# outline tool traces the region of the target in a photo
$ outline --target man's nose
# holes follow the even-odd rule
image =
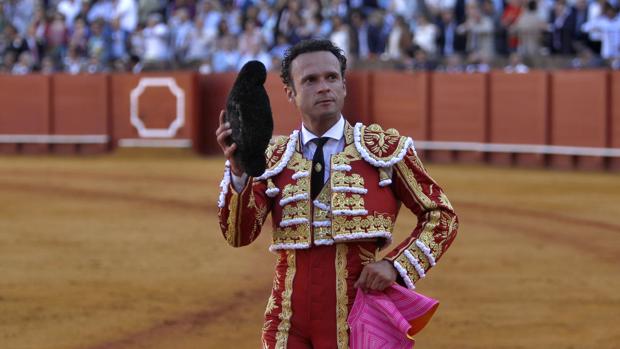
[[[318,88],[318,92],[327,92],[331,90],[331,89],[326,79],[322,79],[319,81]]]

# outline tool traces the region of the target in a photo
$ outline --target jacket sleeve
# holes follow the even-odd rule
[[[385,259],[391,261],[398,272],[399,276],[398,281],[411,289],[415,288],[414,284],[428,272],[442,256],[451,244],[456,235],[458,227],[458,219],[448,199],[441,188],[432,179],[427,173],[415,152],[414,148],[410,147],[403,159],[393,166],[393,189],[399,200],[417,216],[418,221],[417,225],[408,237],[395,248],[386,255]]]
[[[218,214],[220,227],[224,237],[231,246],[235,247],[239,247],[247,245],[254,241],[259,235],[264,221],[272,206],[272,200],[266,194],[267,186],[265,181],[259,181],[250,176],[243,189],[240,193],[236,192],[232,185],[230,169],[227,161],[223,179],[220,185],[220,194],[218,202]]]

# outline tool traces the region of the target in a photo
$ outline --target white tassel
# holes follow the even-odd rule
[[[324,211],[328,211],[330,210],[330,206],[322,203],[319,201],[315,199],[313,202],[314,206],[319,209]]]
[[[390,179],[384,179],[379,182],[379,186],[384,187],[388,186],[392,184],[392,180]]]
[[[331,221],[313,221],[312,225],[315,227],[330,227],[331,225]]]
[[[349,216],[360,215],[367,215],[369,211],[365,210],[333,210],[332,213],[334,215],[345,215]]]
[[[292,175],[292,179],[295,180],[299,179],[300,178],[307,177],[309,176],[309,172],[307,171],[299,171],[297,172],[296,172]]]
[[[309,197],[308,193],[302,193],[300,194],[296,194],[296,195],[284,198],[279,201],[280,206],[283,206],[287,204],[292,202],[304,200],[309,198]]]
[[[310,243],[281,243],[277,244],[272,244],[269,248],[270,252],[274,252],[278,250],[295,249],[307,249],[310,247]]]
[[[359,194],[367,194],[368,190],[364,188],[353,187],[349,187],[337,186],[335,187],[333,187],[332,190],[334,192],[347,192]]]
[[[390,232],[386,231],[372,231],[370,232],[357,232],[345,234],[342,234],[334,236],[334,240],[338,241],[342,241],[355,240],[366,238],[376,238],[378,237],[385,238],[391,241],[392,236]]]
[[[351,169],[352,169],[350,165],[346,165],[341,164],[333,166],[333,171],[351,171]]]
[[[330,239],[317,239],[319,240],[314,240],[314,244],[318,246],[323,245],[333,245],[334,243],[334,241]]]
[[[279,226],[282,227],[286,227],[294,225],[305,224],[303,223],[308,223],[308,219],[306,218],[292,218],[294,219],[282,220],[280,221]]]
[[[356,123],[354,130],[354,143],[356,148],[362,157],[363,158],[372,165],[376,167],[388,167],[392,166],[403,159],[406,153],[410,147],[413,148],[415,154],[415,149],[413,145],[413,140],[408,137],[403,147],[399,153],[392,157],[389,161],[377,160],[372,157],[371,156],[362,145],[361,134],[362,123]]]
[[[427,258],[431,266],[435,266],[436,262],[434,257],[430,248],[425,245],[422,241],[416,239],[415,243],[418,248],[420,248]]]
[[[298,137],[298,130],[294,130],[290,136],[284,153],[277,166],[271,169],[267,169],[262,175],[256,178],[258,180],[264,180],[280,173],[285,167],[288,163],[294,152]]]
[[[404,250],[404,254],[409,261],[414,267],[420,278],[424,278],[425,274],[424,270],[418,261],[409,250]]]
[[[226,196],[228,192],[228,188],[230,184],[231,179],[230,176],[230,162],[227,160],[225,163],[225,168],[223,177],[220,184],[220,192],[218,200],[218,206],[219,208],[223,208],[225,206],[225,202]]]
[[[415,289],[415,287],[412,281],[409,277],[406,271],[403,267],[398,261],[394,261],[394,263],[393,263],[395,267],[398,271],[400,275],[403,279],[406,285],[409,289]]]

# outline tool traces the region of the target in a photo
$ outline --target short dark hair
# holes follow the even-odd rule
[[[344,80],[344,75],[345,73],[347,60],[342,49],[333,44],[330,40],[322,39],[309,39],[307,40],[303,40],[286,50],[282,63],[281,76],[282,82],[289,87],[293,87],[293,84],[290,70],[292,61],[301,54],[322,51],[327,51],[333,53],[340,63],[341,76]]]

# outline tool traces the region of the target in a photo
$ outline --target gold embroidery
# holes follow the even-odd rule
[[[250,196],[248,204],[248,208],[254,208],[258,207],[256,205],[254,193],[253,191],[250,191]]]
[[[299,179],[298,179],[296,183],[294,184],[287,184],[284,188],[283,192],[282,193],[282,198],[284,199],[300,194],[307,193],[309,188],[309,184],[308,177],[303,177]]]
[[[306,159],[298,152],[294,152],[293,155],[289,161],[288,165],[287,163],[287,168],[293,170],[294,172],[303,171],[307,171],[311,169],[312,163],[312,161]],[[306,177],[301,177],[304,178]]]
[[[444,192],[441,192],[439,198],[440,202],[445,206],[451,210],[453,210],[453,208],[450,202]]]
[[[286,250],[287,258],[287,267],[285,279],[285,288],[282,294],[282,298],[281,311],[279,315],[280,323],[278,326],[278,332],[276,335],[276,343],[275,348],[280,349],[286,349],[287,345],[288,335],[291,326],[290,321],[292,314],[291,299],[292,295],[293,281],[296,270],[295,250]]]
[[[342,172],[334,172],[332,175],[332,186],[339,187],[347,187],[364,188],[364,178],[357,174],[348,175]]]
[[[439,210],[429,211],[430,217],[428,223],[424,227],[418,239],[423,242],[426,246],[430,248],[435,258],[442,254],[443,246],[435,242],[434,232],[439,223],[441,216],[441,211]],[[442,241],[446,241],[443,238]]]
[[[336,245],[336,259],[335,263],[336,277],[336,299],[337,303],[336,307],[337,321],[337,343],[339,349],[343,349],[348,348],[349,339],[348,336],[348,323],[347,325],[348,309],[347,282],[348,275],[347,266],[347,259],[348,245],[341,243]]]
[[[362,262],[361,263],[362,265],[366,265],[372,263],[376,261],[376,252],[372,252],[360,246],[358,246],[359,250],[360,250],[359,257]]]
[[[229,213],[227,222],[226,237],[229,244],[236,247],[237,225],[237,220],[239,195],[233,194],[230,201],[229,206]]]
[[[290,226],[282,228],[278,227],[274,233],[274,243],[296,243],[309,242],[309,223],[304,223],[298,225]]]
[[[366,127],[362,126],[360,132],[363,140],[361,144],[375,160],[388,161],[401,152],[405,145],[407,138],[405,137],[401,137],[396,129],[388,129],[384,131],[378,124],[372,124]]]
[[[337,210],[363,210],[365,205],[364,199],[358,194],[347,195],[348,193],[337,192],[332,194],[332,211]]]
[[[374,216],[361,217],[357,216],[351,217],[349,220],[347,216],[335,216],[332,220],[332,230],[335,235],[349,234],[351,233],[385,231],[391,232],[393,227],[392,216],[385,214],[375,213]]]
[[[307,214],[310,212],[309,203],[308,201],[299,201],[294,203],[290,203],[284,206],[282,213],[282,220],[285,220],[297,218],[306,218],[310,215]]]
[[[421,185],[416,179],[413,172],[407,165],[404,161],[399,161],[396,165],[398,171],[401,175],[403,180],[406,184],[407,189],[409,190],[412,195],[421,205],[425,210],[432,210],[437,208],[437,204],[434,202],[425,194]]]
[[[276,300],[273,294],[274,293],[272,293],[269,298],[267,304],[264,316],[270,315],[274,309],[278,308],[278,306],[276,304]]]

